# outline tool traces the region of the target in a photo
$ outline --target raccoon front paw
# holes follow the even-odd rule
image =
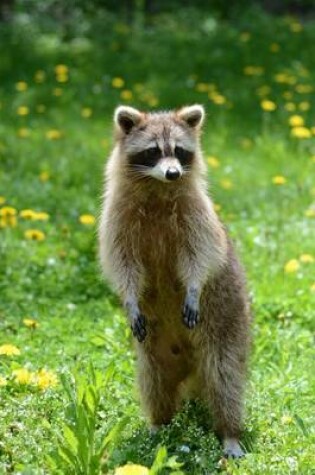
[[[196,326],[199,321],[199,313],[198,309],[191,307],[190,303],[185,302],[184,307],[183,305],[182,315],[184,324],[190,329],[192,329]]]
[[[132,318],[131,327],[131,328],[133,335],[140,343],[143,342],[147,334],[145,316],[141,314],[136,315],[138,316]]]

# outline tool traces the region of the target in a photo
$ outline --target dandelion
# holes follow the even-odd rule
[[[315,260],[313,256],[309,254],[302,254],[299,259],[302,263],[313,263]]]
[[[220,105],[225,104],[227,101],[225,97],[223,95],[219,94],[212,94],[211,99],[215,104]]]
[[[89,214],[84,214],[79,217],[79,221],[81,224],[88,225],[93,225],[95,222],[95,217],[93,215]]]
[[[300,265],[297,259],[291,259],[285,264],[284,268],[284,272],[287,273],[296,273],[298,270],[300,266]]]
[[[35,212],[35,216],[34,220],[41,221],[48,221],[50,216],[49,215],[48,213],[44,212]]]
[[[58,74],[56,77],[57,82],[63,83],[67,82],[69,78],[67,74]]]
[[[307,94],[313,92],[313,88],[312,85],[304,84],[297,84],[295,88],[296,92],[298,92],[300,94]]]
[[[49,214],[45,212],[37,212],[30,209],[27,209],[23,210],[19,213],[20,217],[27,220],[38,221],[47,221],[49,218]]]
[[[37,70],[34,76],[34,78],[35,82],[40,83],[44,82],[46,77],[46,75],[45,71],[41,70]]]
[[[46,182],[50,179],[50,175],[48,171],[42,171],[39,175],[39,180],[42,182]]]
[[[293,102],[289,102],[285,104],[284,107],[288,112],[294,112],[296,110],[296,106]]]
[[[304,126],[304,118],[302,116],[298,115],[294,115],[289,118],[289,125],[293,127],[297,127]]]
[[[25,116],[29,114],[29,108],[26,106],[21,106],[19,107],[18,107],[17,111],[17,115],[21,116]]]
[[[125,82],[122,78],[118,77],[116,77],[112,79],[112,87],[119,89],[123,87],[125,83]]]
[[[259,76],[263,74],[264,73],[264,69],[262,67],[258,66],[247,66],[243,69],[243,73],[246,75],[251,76]]]
[[[63,64],[59,64],[55,66],[54,71],[56,75],[67,75],[69,71],[69,67]]]
[[[55,387],[58,383],[58,379],[56,374],[54,372],[44,369],[39,370],[34,377],[34,384],[40,388],[41,390],[45,390],[51,387]]]
[[[23,321],[23,323],[26,327],[34,329],[38,327],[39,325],[39,324],[36,320],[29,318],[24,318]]]
[[[133,95],[132,91],[126,89],[122,91],[121,92],[120,96],[122,100],[128,101],[132,100],[133,96]]]
[[[209,156],[208,158],[207,156],[207,161],[209,165],[213,168],[215,168],[215,169],[220,167],[220,162],[217,158],[213,156]]]
[[[45,133],[47,139],[52,140],[57,140],[61,138],[62,137],[62,133],[59,130],[55,129],[51,129],[47,131],[46,134]]]
[[[16,216],[17,212],[18,211],[14,208],[10,206],[5,206],[0,209],[0,217],[8,218],[11,217]]]
[[[277,106],[273,101],[269,100],[266,99],[266,100],[261,101],[260,105],[263,110],[269,112],[276,110]]]
[[[12,356],[16,356],[20,355],[21,352],[20,352],[19,348],[14,345],[10,344],[5,344],[0,346],[0,355]]]
[[[20,368],[18,369],[17,369],[12,372],[12,376],[14,377],[14,381],[19,384],[25,385],[31,383],[33,375],[32,371],[31,373],[27,368]]]
[[[227,179],[223,179],[220,181],[220,185],[223,189],[227,190],[231,190],[229,189],[233,188],[233,184],[231,180],[226,178]]]
[[[123,466],[116,469],[114,473],[114,475],[149,475],[149,473],[150,473],[148,468],[144,466],[135,464],[128,464]]]
[[[29,209],[25,209],[20,211],[19,216],[24,219],[31,220],[33,219],[35,212],[33,210]]]
[[[5,377],[1,376],[0,377],[0,388],[2,385],[2,387],[7,385],[7,379]]]
[[[31,132],[30,129],[24,128],[20,128],[17,132],[18,137],[22,138],[26,138],[30,136]]]
[[[284,185],[287,181],[287,179],[283,176],[279,175],[272,177],[272,183],[276,185]]]
[[[30,229],[25,231],[24,236],[27,240],[41,241],[45,240],[46,237],[44,232],[41,231],[36,229]]]
[[[208,90],[208,84],[206,83],[197,83],[195,87],[195,90],[198,92],[207,92]]]
[[[6,198],[4,196],[0,196],[0,206],[4,204],[6,202]]]
[[[291,130],[291,135],[296,138],[301,139],[306,139],[311,137],[312,135],[311,130],[305,127],[301,126],[296,126],[298,127],[293,127]]]
[[[302,101],[298,106],[299,110],[304,111],[308,111],[310,108],[310,103],[307,101]]]
[[[84,118],[89,118],[91,117],[93,112],[91,108],[87,107],[85,107],[81,109],[81,116]]]
[[[16,83],[15,87],[17,91],[22,92],[26,90],[27,90],[28,86],[26,82],[24,81],[20,81]]]

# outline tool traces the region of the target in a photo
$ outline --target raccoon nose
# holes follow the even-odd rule
[[[180,177],[180,173],[178,169],[174,167],[169,167],[171,168],[168,168],[165,174],[165,178],[168,180],[172,181],[176,180]]]

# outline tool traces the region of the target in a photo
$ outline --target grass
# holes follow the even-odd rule
[[[0,149],[0,227],[0,345],[10,344],[19,349],[21,354],[0,356],[0,473],[42,474],[51,473],[94,473],[76,468],[59,455],[71,440],[73,451],[82,432],[76,411],[81,407],[81,418],[93,413],[93,429],[84,449],[92,456],[100,449],[103,439],[115,432],[114,442],[104,446],[98,459],[104,474],[130,462],[153,468],[152,473],[208,474],[223,471],[232,474],[312,474],[314,469],[314,351],[313,347],[315,288],[314,275],[315,255],[314,226],[315,182],[314,109],[315,33],[314,22],[301,23],[295,18],[270,17],[254,10],[245,11],[241,19],[226,23],[194,9],[153,18],[145,29],[124,24],[121,20],[103,14],[72,24],[66,36],[61,25],[46,17],[40,21],[23,14],[1,30]],[[209,180],[215,203],[232,236],[246,268],[255,317],[254,340],[246,401],[246,429],[242,441],[249,453],[241,462],[220,463],[220,447],[209,427],[204,409],[191,403],[160,433],[151,437],[140,410],[134,382],[134,357],[130,334],[118,301],[101,279],[97,258],[96,228],[92,218],[99,213],[103,164],[112,144],[112,109],[121,102],[147,109],[169,108],[196,102],[204,103],[208,116],[202,143],[209,166]],[[34,240],[27,239],[25,233],[30,228],[45,234],[33,233]],[[289,125],[290,116],[294,123],[304,122],[301,130]],[[92,397],[94,406],[85,401]]]

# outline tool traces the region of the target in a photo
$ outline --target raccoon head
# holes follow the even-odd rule
[[[194,167],[199,153],[199,134],[205,115],[203,107],[199,105],[191,105],[177,111],[145,113],[128,106],[121,106],[116,109],[114,117],[117,133],[117,139],[126,162],[128,170],[138,177],[150,177],[168,183],[176,181],[186,174],[190,173]]]

